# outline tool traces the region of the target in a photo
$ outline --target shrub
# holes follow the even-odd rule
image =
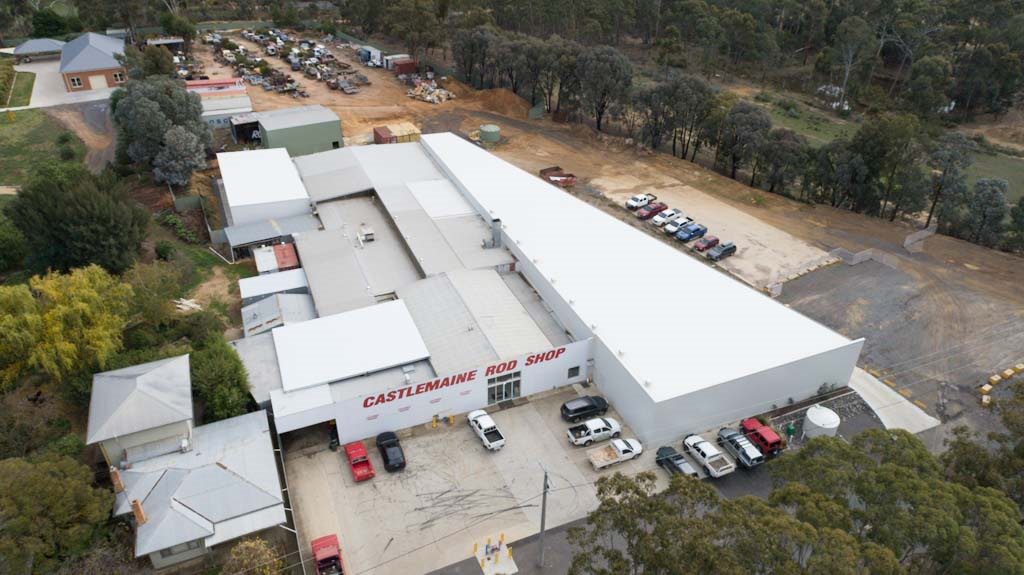
[[[210,422],[245,414],[250,401],[249,390],[246,370],[235,350],[220,334],[211,337],[205,341],[202,348],[192,354],[190,358],[193,393],[204,405],[205,422]]]
[[[74,150],[70,146],[62,145],[59,149],[59,156],[61,160],[65,161],[69,161],[74,160],[76,155]]]
[[[23,265],[28,254],[27,242],[23,234],[13,223],[9,218],[0,213],[0,272],[4,272],[19,268]]]
[[[155,254],[158,259],[164,261],[170,261],[174,257],[176,249],[172,243],[165,240],[156,241],[155,250]]]
[[[159,222],[163,225],[172,229],[179,238],[188,243],[197,244],[201,242],[197,235],[187,228],[181,218],[175,214],[171,213],[167,213],[159,218]]]
[[[72,142],[72,137],[71,132],[65,131],[57,136],[56,142],[60,145],[68,145]]]

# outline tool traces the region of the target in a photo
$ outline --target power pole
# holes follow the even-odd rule
[[[538,567],[543,568],[544,564],[544,539],[545,531],[546,509],[546,501],[549,488],[548,473],[545,468],[544,472],[542,500],[541,519],[539,541],[539,548]]]

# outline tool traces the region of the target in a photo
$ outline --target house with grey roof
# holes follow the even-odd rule
[[[193,413],[188,354],[116,370],[94,374],[93,379],[86,444],[98,444],[108,464],[115,467],[186,448],[192,439]]]
[[[116,87],[124,83],[127,78],[125,70],[116,57],[124,54],[124,40],[91,32],[88,32],[63,45],[61,49],[61,57],[59,70],[63,78],[66,89],[70,92]]]
[[[148,556],[156,569],[197,558],[218,544],[286,523],[279,475],[266,411],[259,411],[193,428],[193,406],[188,354],[97,374],[93,378],[86,444],[98,444],[110,468],[116,499],[113,516],[126,516],[136,529],[135,557]]]
[[[111,471],[116,497],[113,515],[129,517],[136,527],[135,557],[148,556],[156,569],[197,558],[208,552],[213,546],[286,523],[283,498],[266,411],[259,411],[194,428],[192,450],[166,454],[134,464],[128,469]]]

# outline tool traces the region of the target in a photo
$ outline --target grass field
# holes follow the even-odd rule
[[[851,123],[831,118],[823,114],[805,107],[801,109],[800,116],[795,118],[775,106],[766,107],[774,126],[790,129],[806,137],[812,146],[819,147],[842,136],[851,136],[856,132],[857,126]]]
[[[22,186],[34,168],[49,161],[60,161],[58,137],[66,131],[57,121],[38,110],[25,110],[13,113],[13,122],[9,121],[7,114],[0,114],[0,185]],[[68,161],[81,162],[86,150],[84,143],[72,133],[68,146],[74,151],[74,159]]]
[[[990,154],[978,152],[974,154],[974,163],[967,171],[969,185],[973,187],[974,182],[982,178],[1000,178],[1008,181],[1008,201],[1015,204],[1024,194],[1024,158],[1009,156],[1001,154]]]
[[[31,96],[35,80],[35,74],[30,72],[17,72],[11,92],[7,103],[7,107],[13,107],[26,106],[30,104]]]

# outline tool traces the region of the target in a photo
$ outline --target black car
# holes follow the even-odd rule
[[[656,453],[656,463],[667,471],[670,475],[680,474],[699,479],[699,474],[685,458],[685,457],[671,446],[663,446],[658,449]]]
[[[563,420],[571,422],[576,422],[593,417],[605,415],[608,409],[608,404],[604,398],[597,396],[583,396],[565,402],[561,407],[561,416]]]
[[[398,438],[394,432],[383,432],[376,437],[376,445],[380,453],[384,463],[385,470],[389,472],[394,472],[404,469],[406,465],[406,459]]]
[[[737,249],[734,243],[730,242],[724,242],[707,251],[707,257],[712,261],[719,261],[728,257],[736,253]]]

